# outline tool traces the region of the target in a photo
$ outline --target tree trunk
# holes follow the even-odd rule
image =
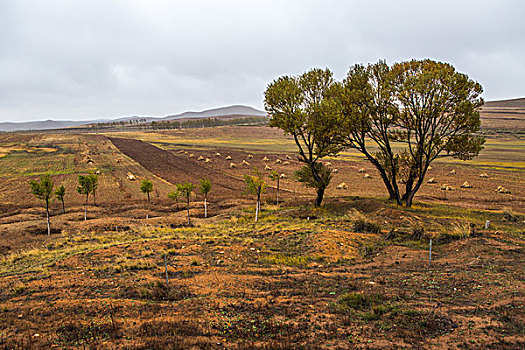
[[[259,221],[258,220],[258,216],[260,208],[260,189],[257,195],[256,209],[255,214],[255,222]]]
[[[88,199],[88,195],[86,195],[85,210],[85,214],[84,218],[86,222],[87,220],[87,211]]]
[[[65,208],[64,200],[65,199],[61,198],[63,213],[65,214],[66,213]]]
[[[280,179],[278,176],[277,181],[277,194],[276,203],[278,207],[279,204],[279,185]]]
[[[96,195],[95,190],[93,190],[93,205],[96,206],[96,197],[95,199]]]
[[[187,222],[189,227],[190,223],[190,216],[189,203],[190,205],[189,201],[189,197],[187,200]]]
[[[150,201],[150,195],[148,191],[147,193],[147,199],[149,203]]]
[[[47,198],[46,201],[46,215],[47,227],[48,237],[50,234],[50,226],[49,209],[49,202]]]
[[[207,218],[207,196],[205,196],[204,199],[204,204],[205,214],[205,218]]]
[[[413,188],[409,191],[411,192],[406,193],[405,206],[408,208],[410,208],[412,204],[413,200],[413,198],[419,189],[422,183],[424,178],[422,177],[420,177]]]
[[[317,191],[317,195],[314,206],[316,207],[320,207],[324,196],[325,188],[318,188]]]

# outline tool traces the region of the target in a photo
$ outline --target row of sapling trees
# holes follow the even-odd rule
[[[61,202],[63,213],[66,213],[64,199],[66,192],[64,185],[60,185],[53,193],[54,185],[54,183],[49,173],[40,176],[40,181],[30,180],[31,191],[36,197],[44,201],[46,212],[47,231],[50,235],[50,217],[49,206],[52,200],[53,194]],[[86,175],[79,175],[78,180],[77,192],[85,196],[84,207],[84,220],[87,220],[87,208],[89,200],[89,195],[93,194],[93,205],[96,205],[96,191],[98,187],[98,175],[92,174]],[[176,184],[176,190],[169,193],[168,196],[169,198],[177,201],[177,209],[178,207],[178,200],[181,198],[185,199],[187,212],[187,222],[190,226],[190,214],[189,210],[191,195],[196,186],[190,182],[185,183]],[[208,195],[211,190],[212,185],[210,179],[201,179],[199,186],[199,191],[204,197],[204,214],[207,219],[208,216]],[[147,201],[150,202],[150,194],[153,190],[153,183],[148,179],[143,179],[140,184],[140,191],[147,195]]]
[[[345,79],[340,82],[335,81],[329,69],[313,69],[299,76],[282,76],[270,83],[265,93],[265,108],[270,118],[270,126],[279,128],[293,137],[299,152],[299,159],[306,165],[295,174],[298,180],[317,190],[315,206],[320,206],[326,189],[331,179],[331,170],[319,161],[322,157],[333,156],[345,149],[356,149],[366,157],[377,169],[391,199],[400,205],[411,206],[415,195],[420,188],[431,163],[439,157],[455,157],[466,161],[478,155],[486,140],[476,134],[480,126],[479,110],[483,103],[481,85],[462,73],[457,72],[452,65],[427,59],[396,63],[390,66],[384,60],[366,66],[358,64],[351,67]]]
[[[50,216],[49,207],[54,195],[61,203],[63,213],[66,213],[64,200],[66,192],[64,185],[61,185],[54,190],[55,185],[50,174],[42,174],[39,179],[39,181],[35,180],[31,180],[30,183],[31,193],[41,200],[45,203],[47,231],[49,236],[51,231],[50,224]],[[98,184],[98,176],[91,174],[84,176],[80,175],[78,180],[79,184],[77,190],[79,194],[86,195],[84,220],[87,220],[87,207],[89,194],[93,193],[93,203],[95,206],[95,195]]]

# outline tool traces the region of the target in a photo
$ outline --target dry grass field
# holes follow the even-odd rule
[[[101,134],[1,134],[0,142],[0,347],[11,349],[43,348],[86,349],[396,349],[517,349],[525,346],[525,277],[524,273],[525,221],[525,141],[519,137],[498,134],[489,139],[481,155],[468,163],[447,159],[436,162],[428,175],[438,183],[425,183],[411,209],[399,208],[386,200],[385,191],[376,171],[355,151],[325,160],[338,170],[321,209],[311,209],[314,193],[293,180],[293,171],[300,167],[292,140],[273,128],[236,126],[199,129]],[[281,184],[282,205],[276,207],[274,182],[264,196],[262,219],[253,224],[254,199],[244,192],[242,177],[255,167],[267,174],[266,166],[286,175]],[[30,194],[28,181],[49,170],[56,184],[66,185],[66,214],[56,201],[52,206],[52,235],[47,237],[42,204]],[[204,177],[211,179],[210,218],[204,218],[201,194],[193,196],[190,207],[193,226],[185,226],[185,207],[166,198],[177,182],[196,181]],[[88,221],[83,220],[83,199],[75,190],[78,174],[100,171],[97,204],[88,206]],[[154,182],[152,201],[147,203],[138,183],[146,177]],[[432,265],[428,260],[429,238],[434,240]],[[453,192],[439,190],[444,183],[454,187]],[[511,193],[496,193],[498,185],[507,188]],[[466,180],[473,188],[459,187]],[[335,189],[343,181],[349,188]],[[483,228],[486,220],[491,222],[489,229]],[[131,172],[137,180],[127,179]]]

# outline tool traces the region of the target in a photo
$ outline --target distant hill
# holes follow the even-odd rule
[[[207,118],[229,116],[266,116],[266,113],[264,112],[248,106],[238,105],[233,105],[231,106],[211,109],[199,112],[188,111],[181,114],[173,115],[162,118],[164,120],[186,119],[189,118]]]
[[[525,133],[525,98],[516,98],[507,100],[487,101],[481,110],[481,125],[482,129],[510,133]]]
[[[525,98],[518,98],[514,99],[504,100],[489,101],[485,102],[484,108],[488,107],[491,108],[524,108],[525,110]]]
[[[25,131],[36,130],[49,130],[76,127],[90,124],[128,121],[132,120],[143,119],[147,122],[169,120],[197,118],[227,117],[238,116],[248,117],[257,116],[266,116],[265,112],[256,109],[248,106],[238,105],[231,105],[233,106],[222,107],[196,112],[190,111],[179,114],[162,117],[145,117],[137,116],[113,118],[114,119],[102,119],[79,121],[73,121],[69,120],[63,121],[48,120],[44,121],[18,122],[0,122],[0,132]]]

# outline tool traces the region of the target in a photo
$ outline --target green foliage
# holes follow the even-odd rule
[[[176,185],[177,189],[177,192],[179,192],[181,197],[185,198],[189,203],[189,199],[190,201],[192,191],[195,189],[196,185],[190,182],[188,182],[183,184],[181,183]]]
[[[325,186],[321,185],[327,179],[318,173],[318,169],[315,165],[320,158],[339,153],[343,147],[337,142],[338,137],[337,128],[339,112],[336,96],[338,89],[334,82],[332,72],[327,69],[313,69],[297,77],[282,76],[272,82],[265,91],[265,108],[270,118],[270,126],[280,128],[287,134],[292,135],[299,150],[299,160],[307,164],[312,173],[310,177],[311,181],[321,183],[317,185],[311,186],[317,189],[316,206],[320,206],[323,198]]]
[[[178,201],[181,197],[182,196],[181,192],[176,189],[176,190],[169,192],[167,196],[168,196],[168,198],[173,200],[177,202],[178,204]]]
[[[78,177],[78,181],[79,185],[77,187],[77,191],[79,194],[88,196],[92,193],[93,189],[93,184],[91,180],[90,175],[85,176],[83,175],[79,175]]]
[[[252,175],[244,175],[244,180],[246,184],[246,191],[259,197],[264,191],[268,186],[268,184],[257,170],[256,169]]]
[[[331,168],[328,167],[321,163],[316,163],[312,166],[315,168],[315,171],[318,175],[318,180],[314,179],[313,173],[314,173],[308,165],[305,165],[294,173],[295,178],[302,183],[307,187],[318,189],[324,189],[328,186],[331,181],[333,177]]]
[[[65,197],[66,190],[63,184],[56,189],[54,193],[56,197],[62,204],[63,212],[65,213],[64,197]]]
[[[144,179],[141,181],[140,188],[141,192],[146,193],[147,195],[148,201],[149,203],[150,198],[150,194],[153,190],[153,183],[148,179]]]
[[[378,294],[374,294],[368,295],[361,293],[352,292],[341,295],[333,305],[337,312],[346,313],[356,310],[368,310],[373,306],[378,304],[382,302],[382,296]]]
[[[64,186],[65,185],[61,185],[54,191],[55,195],[59,200],[63,201],[63,200],[65,196],[66,190]]]
[[[40,181],[32,180],[30,182],[31,189],[31,193],[40,199],[48,203],[53,193],[54,184],[49,174],[44,174],[40,176]]]
[[[483,104],[481,85],[469,79],[467,75],[457,72],[451,64],[427,60],[413,60],[394,64],[390,68],[383,60],[367,66],[357,65],[353,66],[341,84],[336,84],[337,103],[341,112],[339,124],[340,138],[336,141],[341,145],[355,149],[364,154],[367,158],[378,170],[391,198],[400,204],[404,201],[407,207],[411,206],[413,197],[422,184],[430,163],[439,157],[449,156],[464,160],[471,159],[479,154],[486,140],[476,135],[480,125],[479,109]],[[398,185],[402,179],[405,186],[403,194]]]
[[[210,180],[208,179],[202,179],[200,180],[199,189],[200,193],[201,193],[206,196],[210,192],[212,185]]]

